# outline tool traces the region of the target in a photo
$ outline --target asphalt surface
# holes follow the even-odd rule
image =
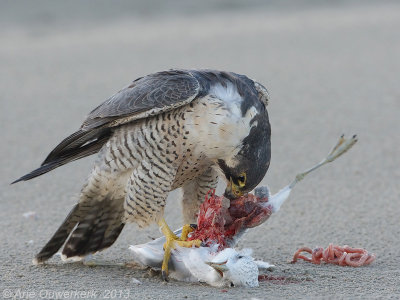
[[[400,292],[400,203],[400,121],[400,34],[400,5],[394,2],[372,1],[336,2],[337,7],[302,0],[303,5],[266,5],[253,0],[248,7],[239,3],[218,5],[211,1],[193,6],[174,0],[170,6],[155,3],[153,7],[138,3],[112,2],[95,2],[52,5],[46,2],[3,1],[1,5],[0,54],[0,166],[0,291],[4,297],[72,299],[71,292],[84,292],[77,298],[160,298],[165,299],[300,298],[400,298]],[[64,264],[56,257],[43,266],[33,266],[30,261],[55,231],[76,201],[78,192],[93,163],[93,157],[72,163],[34,180],[10,186],[10,182],[38,166],[56,144],[79,127],[87,113],[124,85],[145,74],[174,67],[183,68],[214,68],[242,73],[261,82],[270,90],[271,100],[268,108],[272,129],[272,163],[264,181],[274,192],[291,181],[296,173],[311,166],[325,156],[341,134],[357,134],[360,140],[348,154],[303,181],[294,191],[279,213],[244,237],[239,246],[253,248],[255,257],[277,265],[274,276],[283,276],[288,280],[263,282],[255,289],[232,288],[225,291],[202,284],[174,282],[163,283],[159,276],[140,269],[117,266],[86,267],[81,264]],[[364,248],[376,254],[377,260],[371,266],[356,268],[301,263],[287,264],[295,250],[303,246],[326,246],[330,243]],[[160,234],[155,226],[141,231],[132,225],[126,227],[116,244],[97,256],[110,263],[124,263],[130,260],[129,245],[144,242]],[[177,192],[169,196],[166,219],[174,229],[182,224]],[[135,285],[133,278],[143,283]],[[31,217],[22,215],[32,211]]]

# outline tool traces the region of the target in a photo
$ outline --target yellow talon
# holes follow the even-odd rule
[[[183,247],[190,247],[194,246],[199,247],[201,244],[201,240],[186,241],[189,233],[193,231],[193,227],[188,224],[184,225],[182,229],[181,238],[177,237],[171,230],[167,224],[164,218],[161,218],[158,224],[162,232],[166,238],[166,241],[163,246],[164,250],[164,256],[162,266],[162,276],[165,281],[168,281],[168,265],[171,254],[171,250],[176,248],[176,245]]]
[[[180,238],[181,241],[186,241],[188,237],[188,234],[194,230],[194,228],[189,224],[185,224],[182,229],[181,235]]]

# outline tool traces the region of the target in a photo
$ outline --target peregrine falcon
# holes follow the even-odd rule
[[[215,70],[169,70],[148,75],[137,79],[90,112],[80,129],[63,140],[47,157],[39,168],[15,181],[25,181],[41,175],[69,162],[98,153],[94,166],[80,193],[79,200],[51,239],[36,256],[37,263],[45,262],[63,246],[62,255],[66,258],[80,257],[105,249],[114,243],[126,223],[135,223],[143,227],[155,222],[162,226],[166,225],[163,216],[168,193],[177,188],[183,188],[182,208],[185,223],[195,223],[198,209],[208,191],[216,187],[219,173],[227,182],[225,196],[232,199],[252,190],[265,177],[270,161],[270,125],[267,111],[268,93],[265,87],[243,75]]]

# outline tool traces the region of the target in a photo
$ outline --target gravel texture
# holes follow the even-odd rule
[[[116,299],[128,296],[133,299],[243,299],[258,298],[311,299],[400,298],[400,228],[399,223],[400,133],[400,4],[382,1],[336,1],[336,6],[314,1],[301,1],[293,8],[288,1],[268,5],[253,0],[247,7],[239,1],[206,2],[190,5],[183,1],[171,1],[172,6],[121,1],[76,2],[4,1],[0,10],[0,119],[1,123],[0,172],[0,291],[4,297],[73,299],[70,293],[83,292],[75,298],[103,298]],[[296,173],[314,164],[325,156],[341,134],[358,134],[360,140],[351,151],[336,162],[312,174],[297,187],[280,211],[263,225],[250,231],[238,246],[253,248],[255,257],[277,265],[272,275],[288,278],[283,285],[273,281],[261,283],[259,288],[250,289],[234,288],[224,290],[201,284],[175,282],[163,283],[158,275],[141,269],[118,266],[87,267],[80,264],[64,264],[56,257],[43,266],[32,266],[31,260],[58,227],[76,201],[80,187],[89,172],[93,157],[72,163],[34,180],[10,186],[10,182],[36,167],[56,144],[79,127],[88,112],[124,85],[144,74],[173,67],[223,69],[245,74],[263,83],[270,90],[271,100],[268,108],[272,129],[272,163],[264,181],[274,192],[291,181]],[[364,248],[376,254],[377,260],[371,266],[356,268],[304,263],[288,264],[293,253],[301,246],[326,246],[330,243]],[[124,263],[130,260],[129,245],[144,242],[160,234],[155,226],[141,231],[131,225],[126,227],[116,243],[98,256],[109,263]],[[166,219],[173,228],[180,227],[182,220],[177,192],[169,196]],[[36,212],[33,216],[23,217],[26,212]]]

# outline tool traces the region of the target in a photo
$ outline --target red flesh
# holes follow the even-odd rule
[[[247,194],[234,200],[230,201],[222,196],[215,196],[215,190],[210,190],[207,194],[204,202],[200,207],[197,223],[197,229],[190,234],[189,240],[200,239],[205,245],[210,246],[219,244],[218,251],[230,246],[229,242],[242,230],[260,225],[267,220],[272,213],[271,207],[265,204],[269,198],[258,198],[252,194]],[[312,250],[307,247],[300,248],[294,255],[292,262],[293,263],[300,259],[319,265],[321,261],[342,266],[350,266],[357,267],[370,264],[375,260],[375,254],[369,254],[366,250],[359,248],[352,248],[348,246],[338,246],[330,244],[325,250],[319,247]],[[307,252],[311,254],[311,258],[305,256],[300,253]]]
[[[211,190],[207,194],[203,203],[200,207],[197,223],[197,229],[191,234],[188,240],[199,239],[208,246],[219,244],[219,251],[229,246],[229,241],[239,232],[247,228],[251,228],[259,225],[268,219],[272,212],[270,208],[262,204],[269,200],[266,198],[258,198],[251,194],[248,194],[237,199],[230,201],[222,196],[215,196],[215,190]]]
[[[327,263],[336,264],[342,266],[350,266],[357,267],[370,264],[375,260],[375,254],[369,254],[366,250],[359,248],[352,248],[348,246],[343,246],[343,247],[331,244],[330,244],[325,250],[322,248],[316,248],[313,250],[307,247],[300,248],[294,255],[292,262],[293,263],[297,262],[298,259],[302,259],[306,261],[310,262],[314,264],[320,264],[322,260]],[[311,258],[301,255],[302,252],[307,252],[311,254]]]

